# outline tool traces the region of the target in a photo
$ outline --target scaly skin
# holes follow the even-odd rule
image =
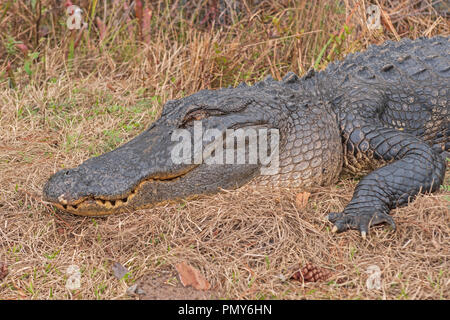
[[[270,187],[301,187],[305,189],[317,185],[328,185],[336,182],[342,170],[364,176],[357,186],[352,199],[342,213],[330,213],[329,218],[335,225],[333,231],[358,229],[364,237],[371,226],[385,221],[395,228],[395,224],[389,213],[391,209],[405,204],[420,192],[434,192],[441,185],[446,169],[445,154],[450,148],[449,100],[450,94],[450,43],[447,37],[436,37],[430,39],[404,40],[371,47],[366,52],[349,55],[344,61],[331,64],[326,70],[316,73],[312,71],[301,79],[289,72],[282,81],[275,81],[270,77],[252,86],[242,84],[237,87],[217,90],[204,90],[185,98],[168,102],[164,107],[161,117],[139,136],[113,151],[86,161],[77,168],[61,171],[52,176],[44,187],[44,198],[60,209],[82,215],[102,215],[138,209],[159,203],[239,187],[247,183]],[[187,129],[192,135],[196,120],[201,120],[204,129],[217,129],[222,135],[230,128],[279,129],[279,171],[270,175],[260,175],[261,163],[232,165],[173,164],[170,154],[177,142],[170,139],[177,129]],[[213,144],[205,138],[201,143],[205,149]]]

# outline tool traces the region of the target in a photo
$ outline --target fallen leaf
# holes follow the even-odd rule
[[[15,45],[17,46],[16,47],[22,52],[25,57],[28,55],[28,48],[25,44],[19,43]]]
[[[144,295],[147,293],[136,283],[126,289],[128,290],[126,291],[129,296]]]
[[[118,279],[121,280],[129,271],[128,269],[123,266],[119,263],[118,262],[114,262],[112,266],[113,275]]]
[[[298,193],[296,196],[296,204],[297,208],[302,209],[303,209],[307,206],[308,200],[311,194],[312,193],[306,192],[301,192],[303,193]]]
[[[200,271],[191,266],[184,262],[182,262],[176,265],[176,269],[179,274],[180,280],[184,287],[191,286],[197,290],[210,290],[210,284],[200,272]]]
[[[108,89],[109,89],[114,92],[116,91],[112,84],[108,83],[106,85]]]
[[[8,272],[8,267],[6,263],[2,262],[0,262],[0,281],[4,279],[7,276]]]

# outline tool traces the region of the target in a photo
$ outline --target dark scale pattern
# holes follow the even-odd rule
[[[254,184],[275,187],[302,187],[306,189],[316,185],[327,185],[335,182],[343,169],[355,174],[364,176],[356,188],[352,199],[343,212],[330,214],[329,218],[335,225],[334,230],[358,229],[365,235],[371,225],[386,222],[395,227],[395,223],[389,214],[391,209],[405,204],[420,192],[432,192],[438,189],[443,180],[446,166],[445,153],[450,150],[450,48],[449,37],[437,37],[429,39],[405,40],[370,47],[364,52],[348,55],[344,61],[331,63],[326,70],[317,73],[311,70],[302,79],[290,72],[279,82],[270,77],[251,86],[243,83],[236,87],[216,90],[204,90],[179,100],[167,102],[160,118],[139,136],[113,151],[86,161],[77,168],[60,171],[51,177],[44,188],[44,198],[64,210],[83,215],[100,215],[146,207],[158,203],[238,187],[250,182]],[[193,133],[194,121],[201,121],[204,129],[216,129],[223,135],[227,129],[250,128],[278,129],[280,134],[279,151],[279,171],[268,175],[260,175],[261,163],[232,165],[178,164],[172,163],[171,152],[176,143],[170,137],[175,130],[185,129]],[[203,148],[211,142],[202,141]]]
[[[282,146],[280,152],[280,167],[278,173],[271,175],[260,175],[253,182],[258,185],[278,187],[299,187],[308,188],[315,185],[329,185],[337,180],[342,167],[342,145],[336,118],[331,109],[329,103],[327,108],[327,105],[325,101],[320,101],[321,108],[306,106],[296,106],[296,112],[291,114],[291,124],[289,132],[286,133],[286,141]]]
[[[350,202],[342,213],[330,213],[329,218],[334,223],[337,231],[343,231],[349,228],[355,228],[366,234],[370,225],[386,222],[395,228],[395,224],[388,212],[393,208],[403,205],[420,192],[432,192],[438,189],[443,180],[446,166],[442,151],[448,151],[449,131],[449,96],[450,78],[449,39],[439,38],[416,41],[405,40],[399,43],[388,43],[380,47],[372,47],[367,52],[345,62],[340,67],[354,75],[336,80],[345,91],[334,106],[338,114],[344,148],[344,165],[349,171],[360,174],[372,171],[360,181]],[[337,72],[338,67],[331,72]],[[384,60],[379,56],[385,56]]]

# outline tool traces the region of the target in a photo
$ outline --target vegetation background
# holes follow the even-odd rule
[[[383,227],[373,228],[368,241],[362,242],[356,231],[333,236],[325,217],[327,212],[341,210],[350,199],[357,180],[347,179],[334,186],[315,190],[306,201],[299,201],[300,190],[256,191],[244,188],[197,200],[103,218],[76,217],[57,211],[41,200],[42,186],[51,174],[64,167],[76,166],[84,160],[115,148],[145,129],[159,114],[165,101],[182,97],[202,89],[236,85],[242,81],[253,83],[269,75],[279,79],[290,70],[302,75],[310,68],[323,69],[331,61],[342,59],[347,54],[385,41],[450,34],[449,1],[413,0],[297,0],[261,1],[199,0],[148,1],[98,0],[0,0],[0,299],[68,299],[185,298],[196,297],[196,291],[183,291],[174,266],[183,261],[199,269],[212,285],[212,289],[198,297],[216,297],[234,299],[448,299],[450,281],[449,174],[439,193],[421,196],[406,208],[393,210],[400,230],[394,233]],[[312,282],[290,279],[293,273],[306,265],[331,274],[327,280]],[[79,30],[68,30],[67,6],[79,5],[84,22]],[[380,28],[371,31],[367,26],[368,8],[373,4],[380,8]],[[80,287],[70,291],[65,285],[72,275],[66,269],[71,265],[79,266],[81,274]],[[366,286],[372,275],[371,266],[380,267],[381,285],[377,290]],[[116,262],[126,268],[125,274],[118,279],[113,267]],[[143,289],[133,296],[128,289],[135,284]]]

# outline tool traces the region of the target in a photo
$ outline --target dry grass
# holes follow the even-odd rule
[[[241,10],[241,17],[232,16],[225,22],[204,17],[209,7],[194,6],[184,17],[179,11],[160,2],[151,4],[152,16],[149,37],[141,38],[139,31],[140,19],[124,18],[121,1],[105,15],[100,1],[96,12],[107,27],[105,36],[93,23],[89,36],[84,32],[72,58],[67,54],[72,35],[58,24],[64,10],[52,6],[54,1],[38,1],[42,6],[54,10],[42,16],[38,27],[47,26],[49,35],[37,38],[33,7],[27,11],[19,6],[26,1],[16,1],[7,9],[0,3],[0,29],[5,31],[0,36],[0,236],[0,261],[7,262],[9,274],[0,282],[0,299],[127,299],[126,288],[142,276],[174,271],[174,264],[185,261],[202,270],[220,298],[264,299],[450,299],[449,248],[449,173],[442,190],[434,195],[421,196],[407,207],[394,210],[398,231],[393,233],[382,227],[373,228],[368,241],[362,243],[356,231],[332,236],[325,218],[326,212],[341,210],[349,200],[357,182],[345,179],[339,185],[316,190],[303,210],[295,207],[296,190],[267,191],[244,188],[183,203],[104,218],[82,218],[55,211],[41,202],[42,186],[50,175],[61,168],[74,166],[91,156],[103,153],[132,138],[156,118],[166,100],[181,97],[201,89],[232,85],[244,80],[253,82],[269,74],[280,79],[289,69],[301,74],[314,64],[323,69],[329,60],[343,57],[348,52],[365,48],[368,43],[380,43],[386,39],[450,34],[449,21],[428,7],[420,7],[425,1],[379,1],[388,16],[383,31],[372,33],[365,28],[362,1],[315,1],[264,1]],[[332,271],[333,276],[326,282],[304,284],[287,280],[292,269],[311,263]],[[77,264],[82,270],[81,289],[73,291],[65,289],[67,277],[66,270],[70,264]],[[376,264],[382,272],[382,290],[367,290],[367,268]],[[131,271],[126,279],[118,280],[111,273],[112,261],[118,261]],[[21,52],[11,39],[22,42],[39,57],[34,60]],[[330,34],[342,35],[342,42],[334,40]],[[31,61],[29,73],[25,67],[25,61]],[[342,32],[345,22],[351,33]],[[90,2],[82,1],[86,10]]]

